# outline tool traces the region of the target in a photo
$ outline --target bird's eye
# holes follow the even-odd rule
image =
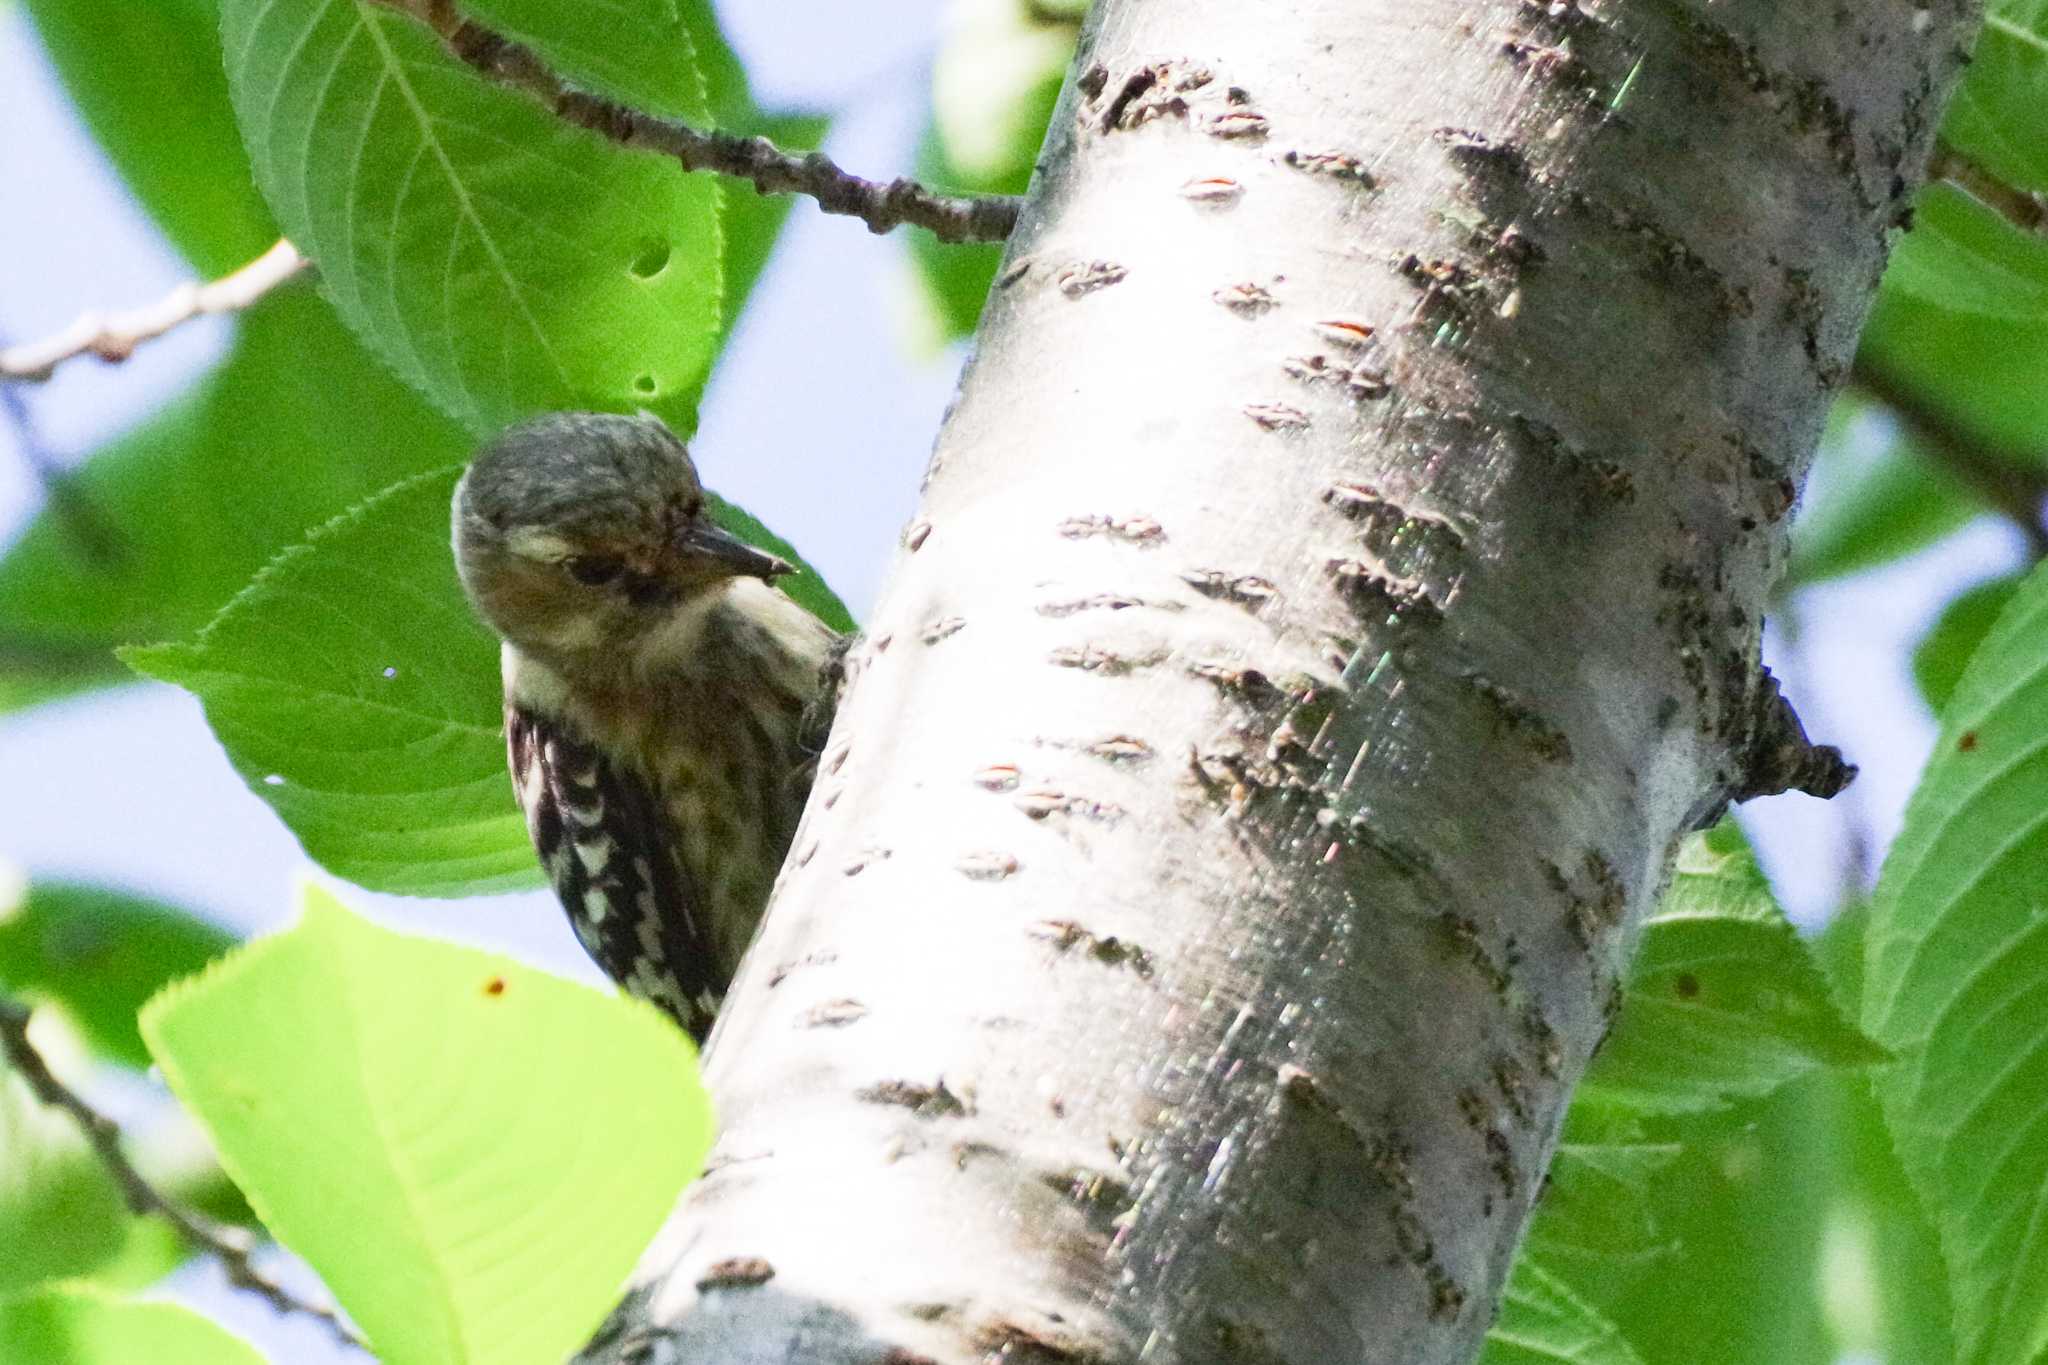
[[[622,561],[614,558],[602,556],[579,556],[564,560],[564,568],[577,581],[586,585],[596,586],[611,582],[619,576],[623,569]]]

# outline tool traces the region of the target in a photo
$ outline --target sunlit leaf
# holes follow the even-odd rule
[[[615,1300],[625,1275],[708,1149],[712,1125],[687,1038],[649,1006],[549,976],[492,954],[392,933],[362,921],[320,890],[309,888],[298,926],[245,948],[151,1002],[142,1029],[175,1092],[209,1127],[226,1165],[272,1232],[311,1263],[384,1359],[401,1365],[554,1363],[587,1336]]]
[[[974,193],[1020,194],[1027,186],[1076,40],[1077,26],[1041,6],[1018,0],[954,0],[933,70],[931,124],[918,150],[916,173],[922,182]],[[1002,252],[998,245],[941,244],[920,231],[907,240],[919,278],[933,342],[942,343],[973,332]]]
[[[368,0],[224,0],[223,33],[231,93],[264,195],[295,243],[319,265],[322,288],[348,323],[399,375],[478,433],[548,408],[653,409],[687,432],[693,424],[695,393],[714,353],[721,291],[717,184],[657,156],[628,150],[566,122],[528,98],[487,83],[448,53],[420,23]],[[688,102],[669,68],[664,75],[593,40],[590,17],[502,0],[613,79]],[[646,27],[679,33],[662,8],[624,5]]]
[[[30,1365],[262,1365],[265,1359],[249,1344],[191,1310],[175,1303],[124,1301],[84,1286],[66,1286],[0,1302],[0,1360]]]

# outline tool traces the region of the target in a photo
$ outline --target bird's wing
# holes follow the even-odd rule
[[[516,793],[524,809],[531,838],[581,944],[600,968],[623,988],[669,1012],[699,1043],[707,1036],[727,984],[680,856],[679,840],[647,780],[610,759],[569,724],[549,715],[517,705],[506,708],[508,757]]]

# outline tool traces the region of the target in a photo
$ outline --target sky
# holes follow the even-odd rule
[[[709,483],[796,543],[860,616],[875,594],[898,529],[904,523],[960,357],[913,357],[901,243],[799,207],[708,395],[695,453]],[[184,903],[249,934],[280,926],[307,863],[292,837],[232,772],[191,697],[167,686],[140,683],[0,719],[0,865],[124,886]],[[18,10],[0,14],[0,337],[19,342],[59,329],[85,308],[123,308],[154,300],[187,278],[184,267],[130,204],[63,100]],[[1910,647],[1958,588],[2019,563],[2018,537],[1987,520],[1893,568],[1809,590],[1798,599],[1800,649],[1789,655],[1775,630],[1767,647],[1815,739],[1842,744],[1864,772],[1846,800],[1881,848],[1891,837],[1934,735],[1906,671]],[[875,177],[906,169],[922,120],[924,82],[943,0],[787,1],[722,8],[764,105],[804,105],[837,115],[829,149],[844,166]],[[228,323],[188,325],[118,368],[79,360],[27,395],[44,445],[69,463],[175,394],[223,350]],[[596,980],[548,893],[436,903],[349,891],[346,898],[387,922],[502,950],[558,971]],[[1812,925],[1835,903],[1844,853],[1841,818],[1807,797],[1751,803],[1746,819],[1788,910]],[[316,1328],[280,1322],[201,1264],[179,1274],[173,1287],[286,1361],[342,1360]],[[40,500],[12,432],[0,423],[0,541],[13,537]],[[804,374],[807,402],[787,402],[786,375]],[[158,1111],[131,1096],[123,1105],[145,1123]]]

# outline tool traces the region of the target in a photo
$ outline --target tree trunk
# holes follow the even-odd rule
[[[709,1054],[723,1136],[590,1358],[739,1365],[772,1362],[1467,1362],[1478,1352],[1577,1077],[1605,1033],[1636,921],[1660,891],[1678,839],[1734,797],[1797,783],[1808,758],[1757,661],[1760,614],[1794,496],[1977,19],[1971,0],[1561,0],[1103,0],[1093,15],[895,574],[863,643],[797,846]]]

